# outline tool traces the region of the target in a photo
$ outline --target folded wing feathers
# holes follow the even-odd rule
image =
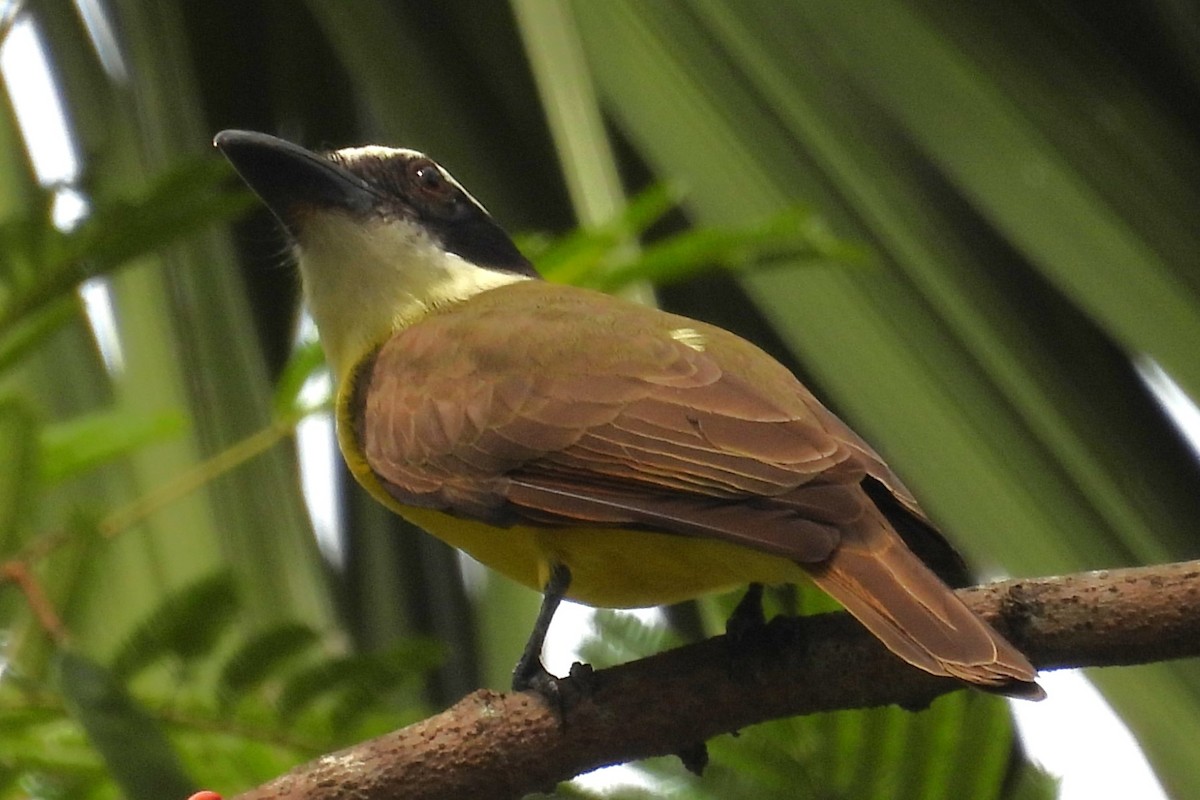
[[[624,489],[589,486],[584,494],[576,484],[546,475],[517,475],[506,481],[506,497],[549,522],[560,522],[564,519],[586,519],[598,523],[648,526],[687,535],[711,536],[803,562],[818,562],[828,557],[838,543],[838,532],[834,526],[796,517],[786,506],[748,501],[743,504],[732,504],[716,498],[699,499],[678,494],[632,494]]]

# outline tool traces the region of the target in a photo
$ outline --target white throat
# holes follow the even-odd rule
[[[358,221],[339,213],[325,213],[305,219],[303,239],[296,250],[307,302],[321,335],[323,346],[339,386],[361,356],[396,331],[407,327],[438,308],[459,302],[490,289],[530,278],[526,276],[483,268],[445,251],[419,227],[403,220]]]

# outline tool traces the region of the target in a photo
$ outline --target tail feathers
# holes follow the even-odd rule
[[[1025,656],[973,612],[909,550],[876,508],[869,505],[863,517],[842,529],[842,541],[831,557],[820,564],[804,565],[817,585],[838,601],[897,656],[928,673],[956,678],[993,692],[1030,699],[1040,699],[1045,694],[1035,682],[1036,671]]]

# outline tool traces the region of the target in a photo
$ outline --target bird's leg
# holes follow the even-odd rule
[[[759,583],[752,583],[728,619],[726,625],[726,644],[730,659],[729,670],[732,678],[756,680],[757,670],[754,666],[770,638],[762,604],[763,594],[763,585]]]
[[[514,691],[534,690],[550,698],[557,698],[555,679],[544,667],[541,658],[545,638],[553,616],[571,584],[571,572],[565,564],[556,563],[551,566],[549,578],[544,588],[542,603],[533,628],[524,650],[514,670],[512,685]]]

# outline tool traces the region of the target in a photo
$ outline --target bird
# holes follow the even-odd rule
[[[789,370],[754,344],[722,328],[601,292],[545,281],[485,208],[444,167],[419,151],[373,145],[317,152],[264,133],[226,129],[213,142],[283,227],[293,247],[304,293],[334,379],[338,445],[352,474],[372,496],[405,519],[493,569],[544,594],[537,620],[513,676],[513,689],[544,689],[553,682],[540,657],[549,622],[564,597],[596,607],[631,608],[675,603],[725,589],[810,581],[833,597],[890,651],[913,667],[996,693],[1035,699],[1043,694],[1029,659],[970,609],[911,548],[953,553],[911,493],[869,445],[821,403]]]

